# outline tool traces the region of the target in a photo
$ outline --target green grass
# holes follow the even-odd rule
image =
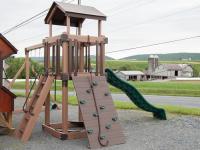
[[[136,82],[130,81],[129,83],[136,87],[142,94],[151,95],[161,95],[180,96],[188,96],[199,97],[200,95],[200,82],[194,82],[190,81],[184,82],[178,82],[174,81],[168,82]],[[24,89],[25,85],[24,86],[24,82],[16,82],[13,87],[13,89]],[[121,93],[121,90],[118,89],[112,86],[110,86],[110,89],[112,93]],[[69,81],[69,91],[73,91],[74,89],[72,81]],[[57,81],[57,90],[61,90],[61,81]],[[54,88],[54,86],[52,86],[52,91]]]
[[[200,108],[189,108],[180,106],[164,105],[156,105],[157,107],[162,108],[166,110],[166,112],[175,114],[188,115],[200,116]],[[115,99],[114,104],[117,109],[134,110],[141,110],[138,107],[131,102],[125,102],[116,100]],[[78,103],[77,98],[74,96],[70,96],[69,99],[69,104],[72,105],[77,105]],[[62,99],[62,96],[61,95],[57,95],[57,102],[60,103],[61,103]],[[22,93],[15,93],[16,95],[20,97],[24,97],[26,95]]]

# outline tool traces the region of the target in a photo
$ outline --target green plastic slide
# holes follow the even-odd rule
[[[111,84],[113,86],[117,88],[122,90],[130,99],[135,105],[144,110],[150,112],[152,112],[154,117],[159,119],[162,120],[167,120],[165,110],[160,108],[156,108],[156,107],[147,102],[140,92],[132,85],[127,82],[124,81],[119,78],[109,69],[105,69],[107,80],[107,82]]]

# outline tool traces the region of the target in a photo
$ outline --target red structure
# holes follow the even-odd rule
[[[17,53],[17,49],[1,34],[0,35],[0,115],[4,117],[2,117],[0,118],[0,122],[6,121],[7,123],[7,127],[11,129],[12,127],[12,113],[14,110],[14,99],[17,97],[14,94],[5,87],[3,85],[3,60],[7,58],[13,54],[15,54]]]

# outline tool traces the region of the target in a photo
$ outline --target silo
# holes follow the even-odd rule
[[[158,60],[159,62],[159,57],[156,55],[150,55],[148,59],[148,72],[150,73],[154,72],[157,67],[158,67],[159,63]]]

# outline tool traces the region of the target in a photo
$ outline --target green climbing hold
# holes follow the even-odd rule
[[[107,129],[111,129],[111,124],[108,124],[104,127]]]
[[[93,129],[88,129],[87,132],[88,134],[92,134],[93,133]]]
[[[102,140],[103,140],[107,137],[104,135],[102,135],[99,137],[101,141]]]

